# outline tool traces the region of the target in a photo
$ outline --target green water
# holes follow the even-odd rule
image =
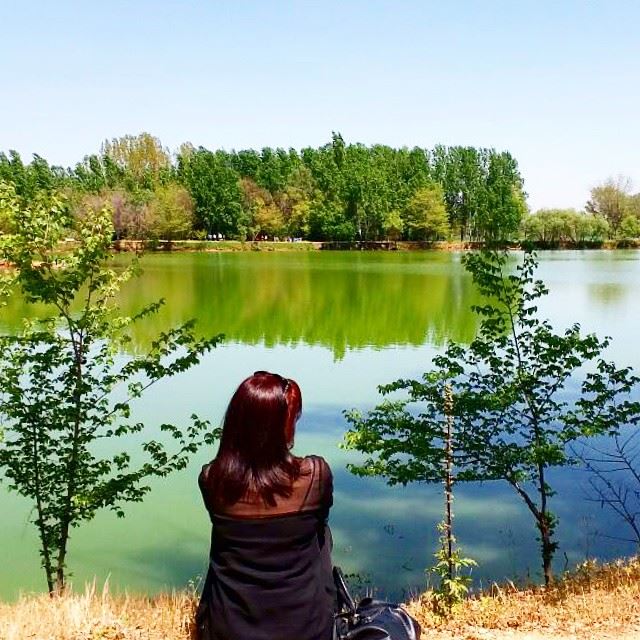
[[[143,259],[144,273],[121,293],[121,308],[127,313],[152,300],[164,297],[168,303],[159,315],[138,328],[133,349],[143,349],[155,332],[194,317],[203,333],[226,333],[226,341],[195,369],[153,388],[135,408],[136,415],[152,424],[185,420],[193,411],[217,424],[236,385],[253,370],[269,369],[297,379],[303,390],[304,413],[298,427],[296,449],[299,454],[318,453],[328,458],[335,476],[335,505],[330,517],[335,541],[334,560],[349,572],[358,572],[385,593],[401,596],[404,589],[424,585],[423,568],[430,563],[436,543],[435,523],[441,518],[440,488],[421,485],[389,488],[381,481],[351,477],[344,465],[356,455],[337,448],[345,428],[343,408],[369,408],[377,401],[376,384],[421,373],[446,340],[469,341],[478,325],[468,306],[477,300],[471,281],[460,265],[460,255],[443,253],[271,253],[151,255]],[[196,485],[198,469],[214,452],[201,451],[187,470],[157,482],[144,504],[128,506],[125,520],[106,513],[73,533],[69,564],[78,585],[95,576],[117,588],[150,591],[182,586],[203,572],[208,548],[209,527]],[[552,291],[540,309],[559,328],[579,321],[585,329],[614,337],[608,356],[640,370],[640,350],[634,345],[640,308],[640,252],[601,252],[551,252],[542,254],[540,272]],[[500,483],[461,487],[456,501],[458,536],[466,551],[479,561],[478,581],[539,574],[535,533],[523,505]],[[607,558],[632,551],[627,545],[606,538],[617,526],[608,514],[583,500],[585,477],[577,470],[557,472],[554,479],[559,491],[552,504],[560,518],[560,569],[566,553],[570,563],[591,555]],[[33,526],[28,523],[30,505],[0,486],[0,597],[14,598],[20,590],[39,590],[44,587]],[[13,330],[29,310],[16,298],[0,315],[0,328]]]

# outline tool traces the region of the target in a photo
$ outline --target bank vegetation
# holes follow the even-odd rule
[[[554,638],[582,638],[592,640],[609,638],[632,639],[640,634],[640,560],[635,558],[602,565],[588,561],[547,589],[535,586],[517,589],[512,583],[491,585],[486,591],[474,593],[447,617],[434,613],[432,593],[427,591],[407,603],[407,608],[422,624],[425,637],[440,640],[456,640]],[[51,598],[47,595],[23,595],[14,603],[0,603],[0,639],[12,640],[192,640],[194,631],[193,618],[197,602],[196,588],[153,596],[111,593],[107,583],[100,589],[95,583],[85,587],[84,591]]]
[[[108,205],[112,211],[115,240],[142,240],[152,244],[162,240],[233,240],[248,241],[286,239],[332,242],[415,241],[447,241],[472,242],[525,240],[546,246],[599,246],[608,241],[625,244],[640,237],[640,194],[633,193],[631,182],[623,177],[611,178],[593,188],[583,210],[553,209],[531,213],[527,207],[525,187],[516,159],[507,151],[484,148],[437,145],[431,149],[348,143],[336,132],[325,145],[300,149],[266,148],[259,150],[212,150],[186,143],[173,153],[148,132],[106,140],[97,153],[89,154],[72,167],[53,166],[38,154],[26,163],[16,151],[0,152],[0,181],[12,183],[27,205],[37,200],[41,192],[63,192],[76,216],[82,216]]]

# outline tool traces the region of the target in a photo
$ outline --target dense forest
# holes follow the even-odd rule
[[[174,155],[149,133],[105,141],[98,154],[88,155],[72,169],[51,165],[38,154],[26,164],[17,152],[0,153],[0,179],[12,183],[25,204],[45,192],[62,192],[77,215],[86,215],[105,205],[111,207],[116,239],[194,239],[217,238],[251,240],[266,238],[351,241],[392,239],[417,240],[457,239],[467,241],[526,239],[552,245],[559,242],[598,243],[609,237],[635,238],[640,235],[640,195],[631,195],[629,185],[618,179],[595,188],[584,212],[569,210],[546,210],[529,215],[523,181],[512,154],[484,148],[436,146],[433,150],[344,143],[342,135],[334,133],[330,142],[320,148],[213,151],[186,143]]]

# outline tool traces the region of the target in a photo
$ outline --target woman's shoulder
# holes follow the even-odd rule
[[[198,477],[204,480],[208,479],[213,465],[213,461],[210,461],[202,466],[201,470]]]
[[[319,455],[315,454],[311,454],[306,456],[302,459],[303,464],[308,466],[323,467],[329,469],[331,468],[325,458]]]
[[[326,459],[319,455],[312,454],[302,458],[301,467],[302,474],[311,474],[319,478],[321,481],[325,479],[330,480],[332,479],[332,472],[329,464]]]
[[[203,493],[210,487],[213,463],[212,461],[203,465],[200,472],[198,476],[198,484],[200,488]]]

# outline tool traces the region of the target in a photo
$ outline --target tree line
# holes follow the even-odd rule
[[[437,146],[431,150],[416,147],[396,149],[382,145],[347,144],[340,134],[334,133],[330,142],[318,148],[213,151],[186,143],[173,155],[154,136],[146,133],[105,141],[99,153],[87,156],[73,168],[52,166],[38,154],[26,165],[17,152],[0,153],[0,179],[13,184],[18,195],[25,201],[32,201],[40,191],[64,191],[75,214],[82,216],[106,204],[111,208],[116,238],[173,239],[218,237],[247,240],[269,237],[348,241],[392,239],[433,240],[454,237],[463,240],[507,239],[517,232],[526,209],[523,181],[512,154],[484,148]]]
[[[610,178],[592,189],[588,200],[583,211],[572,209],[541,209],[532,215],[524,216],[521,227],[522,238],[537,243],[543,246],[552,246],[564,243],[579,245],[600,244],[607,239],[613,239],[623,243],[640,237],[640,193],[632,193],[631,180],[621,175],[616,178]]]
[[[65,193],[74,214],[82,217],[106,204],[112,211],[115,239],[169,240],[219,238],[247,240],[266,238],[294,238],[329,241],[390,240],[529,241],[543,247],[561,244],[598,245],[611,238],[623,242],[640,238],[640,193],[633,194],[629,178],[611,178],[593,188],[584,209],[542,209],[533,213],[528,211],[523,180],[512,154],[485,148],[437,145],[432,150],[417,147],[397,149],[383,145],[347,144],[339,133],[332,134],[331,142],[317,148],[215,151],[185,143],[173,154],[156,137],[144,133],[104,141],[98,154],[89,155],[70,169],[51,165],[38,154],[26,164],[17,152],[0,153],[0,181],[10,182],[25,202],[32,202],[40,191]]]

